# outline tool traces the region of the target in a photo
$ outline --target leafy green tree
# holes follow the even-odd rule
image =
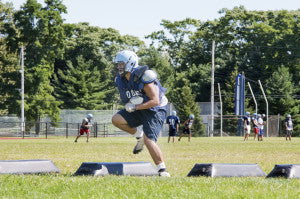
[[[7,41],[7,33],[9,31],[7,28],[8,23],[13,29],[13,13],[12,9],[13,9],[11,4],[4,4],[0,1],[0,115],[8,114],[12,112],[18,112],[19,108],[18,100],[20,95],[19,94],[17,88],[20,88],[20,74],[18,71],[19,67],[18,58],[18,52],[9,52],[6,45]]]
[[[158,46],[158,50],[163,52],[167,52],[170,57],[170,61],[173,66],[179,71],[187,69],[190,66],[182,60],[188,59],[187,55],[191,56],[191,52],[187,45],[189,44],[190,38],[193,34],[193,31],[195,31],[199,24],[198,20],[188,18],[184,20],[172,22],[167,20],[162,20],[161,25],[165,29],[160,31],[155,32],[145,37],[153,40],[152,45],[154,46]]]
[[[282,66],[277,70],[279,71],[274,72],[271,77],[267,80],[266,85],[266,91],[267,95],[271,95],[275,96],[273,97],[268,98],[269,106],[270,107],[272,107],[269,114],[274,115],[275,115],[279,114],[284,115],[288,113],[291,114],[295,114],[299,113],[300,107],[296,103],[296,102],[293,98],[293,97],[295,93],[295,87],[293,83],[292,82],[292,75],[287,67]]]
[[[233,115],[235,106],[235,100],[234,95],[235,97],[235,91],[236,77],[238,73],[237,68],[237,66],[234,71],[232,71],[231,75],[226,80],[226,82],[224,86],[222,86],[222,95],[224,95],[224,97],[222,101],[223,107],[223,115]],[[237,125],[238,117],[234,117],[236,116],[224,120],[223,127],[223,131],[228,134],[231,135],[236,135],[236,132],[238,124]]]
[[[55,95],[57,99],[64,102],[61,106],[62,109],[77,109],[98,110],[107,108],[107,104],[105,103],[106,93],[111,92],[109,89],[105,89],[110,86],[106,84],[109,83],[101,80],[105,79],[104,75],[106,74],[101,74],[97,67],[92,64],[92,61],[86,61],[82,56],[78,56],[76,63],[77,63],[76,68],[75,68],[70,60],[67,64],[68,68],[63,70],[59,69],[55,77],[53,82],[55,86]]]
[[[115,86],[114,81],[116,70],[112,62],[117,52],[126,49],[132,49],[130,50],[138,49],[144,46],[144,43],[135,37],[127,35],[121,36],[118,31],[111,28],[106,29],[92,26],[85,22],[76,24],[65,24],[65,29],[68,29],[69,33],[65,41],[65,48],[64,57],[57,59],[56,58],[55,67],[56,80],[52,80],[55,85],[56,95],[63,103],[62,108],[78,109],[87,108],[87,103],[89,108],[96,109],[108,109],[117,101],[119,96]],[[98,88],[92,89],[87,93],[90,96],[97,95],[98,101],[92,101],[92,98],[86,99],[86,103],[78,103],[83,95],[82,93],[77,95],[75,98],[78,102],[74,103],[69,102],[70,92],[74,91],[65,91],[65,87],[64,83],[68,84],[69,87],[75,87],[71,77],[67,78],[61,72],[67,72],[73,75],[84,73],[87,82],[93,80],[92,76],[100,78],[96,81],[99,85]],[[81,85],[80,88],[84,90],[85,85]],[[97,73],[91,73],[87,71],[97,71]],[[89,80],[87,80],[88,76],[90,76]],[[83,64],[85,62],[88,64]]]
[[[55,58],[59,57],[62,53],[64,48],[64,40],[65,36],[61,14],[66,13],[66,7],[63,5],[61,0],[45,0],[45,5],[44,7],[35,0],[27,0],[25,4],[19,10],[14,13],[14,24],[17,30],[12,32],[13,28],[10,28],[11,32],[8,32],[8,47],[13,52],[19,48],[20,43],[23,43],[26,48],[25,75],[25,95],[26,99],[25,104],[25,116],[27,121],[38,121],[47,114],[51,119],[51,121],[59,121],[59,117],[60,109],[58,108],[59,104],[52,95],[54,90],[50,83],[50,79],[53,74]],[[37,128],[35,133],[39,133]]]

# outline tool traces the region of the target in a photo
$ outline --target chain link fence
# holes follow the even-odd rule
[[[111,122],[111,118],[117,111],[106,111],[66,110],[61,111],[61,122],[51,122],[48,118],[44,118],[39,122],[25,122],[25,132],[21,132],[21,125],[20,118],[7,116],[3,117],[0,117],[0,137],[43,137],[47,138],[49,136],[64,136],[67,138],[71,136],[78,136],[82,120],[89,113],[93,114],[92,126],[90,129],[90,136],[93,137],[125,136],[130,136],[129,134],[115,127]],[[238,120],[237,116],[223,116],[223,127],[222,136],[237,136],[237,131]],[[268,136],[271,137],[284,135],[284,131],[282,126],[282,122],[279,115],[272,115],[268,117],[269,119]],[[220,121],[221,123],[220,117],[216,115],[214,118],[214,129],[213,136],[221,136]],[[210,131],[211,115],[200,115],[202,119],[203,124],[206,125],[206,136],[208,136]],[[164,123],[160,136],[164,137],[168,136],[168,124]],[[182,131],[182,127],[180,127],[178,134],[180,135]],[[265,128],[265,136],[267,136],[266,131],[266,125]]]

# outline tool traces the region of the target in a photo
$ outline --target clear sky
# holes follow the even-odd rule
[[[300,0],[63,0],[63,4],[67,7],[68,14],[63,16],[67,20],[64,22],[68,23],[89,22],[90,25],[105,28],[111,27],[119,31],[122,35],[127,34],[136,36],[143,40],[145,35],[151,34],[152,32],[163,29],[160,25],[162,19],[173,21],[181,20],[188,18],[199,19],[203,21],[215,19],[219,17],[218,11],[223,8],[233,9],[233,7],[243,5],[248,10],[280,10],[284,9],[289,10],[295,10],[300,9]],[[0,0],[3,2],[12,2],[15,8],[19,9],[21,5],[27,1],[25,0]],[[38,0],[39,3],[43,3],[45,0]]]

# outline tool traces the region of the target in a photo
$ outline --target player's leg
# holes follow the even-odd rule
[[[163,162],[163,156],[161,151],[159,147],[156,142],[150,139],[145,135],[144,140],[144,142],[153,160],[156,165],[157,165]]]
[[[189,127],[186,132],[188,135],[188,140],[190,143],[191,135],[191,129]]]
[[[144,143],[143,132],[142,126],[137,127],[130,127],[130,126],[125,118],[129,119],[129,113],[125,111],[119,111],[123,114],[122,115],[118,113],[116,114],[112,117],[112,121],[113,125],[124,131],[125,131],[136,137],[137,141],[137,143],[134,148],[133,151],[134,154],[136,154],[143,150]],[[124,118],[123,116],[124,115]]]
[[[157,144],[156,142],[163,125],[165,119],[166,113],[163,109],[157,112],[157,113],[149,115],[144,115],[144,119],[145,121],[143,125],[144,129],[144,141],[147,148],[153,160],[156,165],[158,170],[159,176],[168,177],[171,175],[167,172],[165,164],[163,159],[163,155],[161,150]]]
[[[161,176],[170,177],[170,174],[167,172],[166,167],[164,163],[163,156],[161,149],[159,147],[156,142],[150,139],[145,135],[144,136],[144,141],[147,148],[153,160],[156,165]]]
[[[118,128],[133,135],[136,133],[137,130],[134,126],[133,128],[129,126],[127,122],[123,117],[123,116],[117,113],[118,114],[115,114],[112,118],[112,124]]]
[[[172,135],[172,131],[170,127],[169,130],[168,139],[168,143],[169,143]]]
[[[77,142],[78,138],[82,136],[81,135],[85,134],[84,133],[84,129],[80,129],[79,135],[76,137],[74,142]]]
[[[87,138],[86,142],[87,141],[88,143],[90,135],[90,131],[88,131],[86,132]]]
[[[180,136],[178,140],[179,141],[180,141],[182,137],[183,137],[185,133],[185,129],[183,129],[183,131]]]
[[[143,134],[144,134],[143,128],[141,120],[142,120],[142,115],[139,115],[138,112],[129,113],[124,109],[117,113],[112,117],[112,121],[113,125],[114,125],[120,129],[129,133],[135,137],[136,137],[137,141],[137,142],[133,149],[133,154],[136,154],[142,151],[144,147],[144,138]]]
[[[75,142],[77,142],[78,138],[82,135],[79,134],[75,139],[74,143]]]
[[[169,132],[169,137],[170,138],[168,141],[169,144],[169,142],[172,137],[173,144],[175,142],[176,130],[174,129],[170,129]]]
[[[258,138],[258,128],[254,128],[254,140],[255,140],[257,136]]]

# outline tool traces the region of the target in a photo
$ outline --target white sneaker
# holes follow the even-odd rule
[[[133,154],[137,154],[143,150],[144,144],[144,138],[142,137],[138,138],[135,139],[137,139],[137,143],[134,148],[133,150]]]
[[[169,173],[168,173],[166,169],[160,169],[158,172],[160,177],[171,177]]]

